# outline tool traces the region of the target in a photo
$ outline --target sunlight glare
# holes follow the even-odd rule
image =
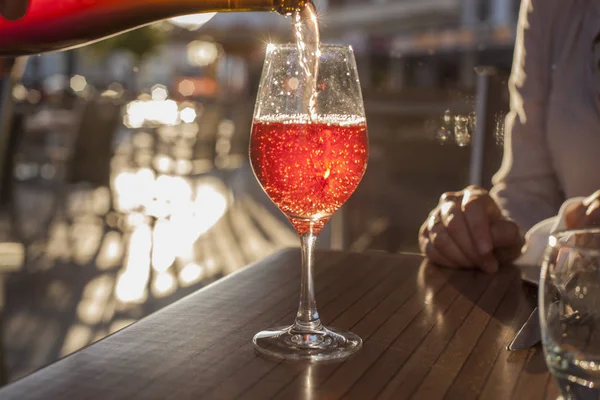
[[[5,273],[13,270],[17,270],[21,268],[25,259],[25,250],[24,246],[20,243],[12,242],[0,242],[0,265]]]
[[[158,220],[154,228],[153,239],[154,247],[152,253],[152,266],[154,270],[160,273],[166,272],[173,264],[175,260],[175,254],[174,250],[178,243],[181,239],[176,231],[173,230],[169,221],[163,220]]]
[[[159,154],[154,157],[153,164],[154,166],[159,172],[164,173],[169,173],[173,167],[173,163],[174,163],[173,159],[170,157],[165,155]]]
[[[93,218],[81,218],[72,225],[70,234],[73,242],[73,252],[72,256],[75,262],[80,265],[85,265],[92,261],[92,259],[100,246],[104,232],[100,220],[92,217]]]
[[[116,296],[121,302],[128,303],[142,303],[146,297],[146,282],[141,275],[137,275],[132,272],[126,271],[120,275],[117,281],[116,290]]]
[[[86,286],[82,295],[86,298],[92,299],[100,301],[106,301],[111,293],[112,286],[114,282],[114,278],[108,274],[104,274],[89,282]]]
[[[92,337],[92,332],[90,328],[84,325],[80,324],[76,324],[70,327],[60,353],[61,356],[65,356],[74,352],[89,344]]]
[[[100,270],[104,270],[112,268],[117,266],[121,259],[123,251],[122,240],[121,233],[114,231],[106,232],[103,243],[96,260],[96,264]]]
[[[193,166],[190,160],[181,160],[181,159],[176,161],[175,168],[175,172],[180,175],[186,175],[191,173],[192,171]]]
[[[127,214],[125,218],[125,226],[130,228],[134,228],[144,224],[146,223],[146,218],[144,214],[139,212],[132,212],[128,214]]]
[[[176,176],[160,175],[156,181],[155,190],[155,197],[175,208],[176,205],[180,205],[184,206],[190,203],[192,196],[192,188],[189,182],[184,178]]]
[[[69,242],[69,227],[66,222],[56,221],[51,226],[49,230],[49,239],[46,248],[46,257],[52,260],[59,260],[66,261],[70,259],[71,255],[71,248],[64,244]]]
[[[92,193],[92,202],[91,207],[94,213],[100,216],[104,215],[110,211],[110,200],[111,196],[109,188],[104,186],[96,188]]]
[[[127,104],[124,120],[124,124],[128,127],[133,129],[140,128],[148,123],[151,125],[176,125],[179,121],[179,113],[177,103],[173,100],[135,100]],[[161,90],[157,89],[156,99],[161,98],[166,94]]]
[[[181,285],[185,287],[193,284],[199,281],[203,278],[204,273],[204,269],[196,263],[192,262],[182,268],[179,274],[179,278]]]
[[[142,168],[135,172],[129,171],[118,172],[114,180],[115,208],[122,212],[132,211],[147,204],[152,195],[152,191],[154,186],[155,176],[154,172],[148,168]]]
[[[146,295],[146,286],[149,280],[150,268],[150,258],[152,243],[152,233],[150,227],[146,224],[137,227],[131,235],[129,241],[128,253],[125,267],[125,271],[121,273],[117,281],[116,290],[116,295],[119,300],[126,303],[132,302],[133,303],[144,302]]]
[[[214,258],[210,258],[205,261],[205,263],[206,271],[209,276],[212,276],[218,272],[218,265]]]
[[[219,181],[210,182],[200,183],[197,187],[195,199],[198,225],[197,228],[200,234],[204,234],[217,223],[226,212],[228,205],[226,194],[225,195],[226,190],[223,184]]]
[[[176,284],[175,280],[171,274],[167,272],[163,272],[158,274],[155,278],[152,286],[153,292],[157,297],[164,297],[169,295],[173,293],[176,288]]]
[[[103,317],[104,305],[98,301],[91,299],[82,299],[78,305],[77,310],[77,314],[80,320],[84,323],[90,325],[94,325],[100,323]]]

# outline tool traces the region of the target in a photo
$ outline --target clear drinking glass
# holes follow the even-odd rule
[[[260,332],[252,339],[256,350],[270,356],[286,359],[306,359],[315,361],[345,358],[360,349],[362,342],[358,336],[350,332],[324,327],[320,320],[316,305],[313,279],[315,242],[319,233],[331,216],[354,192],[365,172],[368,155],[368,143],[363,101],[353,52],[350,46],[320,45],[318,77],[316,82],[317,94],[315,108],[308,107],[306,94],[311,92],[311,80],[305,76],[296,45],[268,45],[254,116],[250,147],[250,158],[255,175],[268,196],[288,218],[301,238],[302,265],[300,303],[294,325],[275,328]]]
[[[550,237],[541,273],[539,303],[543,345],[548,367],[556,379],[565,397],[576,399],[600,398],[600,329],[600,262],[600,229],[586,229],[560,232]]]

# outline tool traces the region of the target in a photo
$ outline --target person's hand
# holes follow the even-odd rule
[[[431,262],[443,266],[457,268],[479,268],[489,273],[497,272],[500,263],[511,262],[521,254],[521,249],[524,243],[524,236],[516,223],[504,217],[499,207],[485,189],[473,185],[459,192],[449,192],[442,195],[439,204],[430,214],[421,227],[419,234],[419,243],[420,249]]]
[[[600,226],[600,189],[590,196],[581,201],[571,205],[565,212],[565,224],[568,229],[576,229],[594,226]]]
[[[17,20],[25,16],[27,12],[29,5],[30,0],[0,0],[0,15],[5,18],[11,20]]]

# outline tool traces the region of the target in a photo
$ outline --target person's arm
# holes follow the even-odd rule
[[[491,193],[507,217],[516,221],[523,230],[527,230],[540,221],[556,215],[564,199],[553,168],[546,140],[547,108],[552,89],[551,84],[551,41],[552,17],[557,10],[555,1],[541,0],[523,0],[521,5],[512,71],[509,83],[511,99],[511,109],[506,118],[504,157],[502,166],[493,179],[494,186]]]

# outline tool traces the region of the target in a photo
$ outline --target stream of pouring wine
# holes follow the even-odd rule
[[[304,85],[303,100],[303,112],[309,116],[311,122],[317,122],[317,111],[316,107],[318,91],[317,90],[317,79],[319,67],[320,49],[320,34],[318,21],[316,11],[312,3],[308,3],[302,10],[297,12],[293,15],[296,40],[297,49],[298,48],[300,63],[306,77],[306,85]]]

